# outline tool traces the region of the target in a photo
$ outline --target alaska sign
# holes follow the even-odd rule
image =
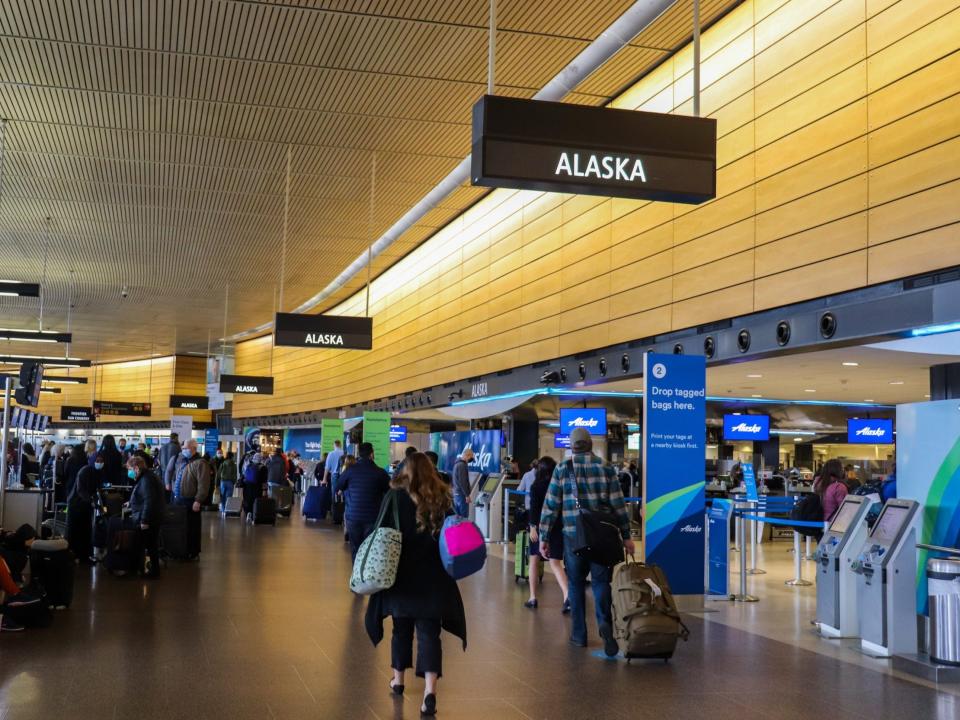
[[[372,318],[324,315],[277,313],[275,319],[275,344],[279,346],[311,348],[356,349],[368,350],[372,348]]]
[[[209,399],[205,396],[175,395],[170,395],[169,407],[176,409],[185,409],[206,410],[209,406]]]
[[[666,201],[699,204],[716,196],[716,120],[707,118],[577,105],[486,95],[473,108],[472,185]]]
[[[221,374],[219,390],[222,393],[253,394],[260,394],[273,395],[274,381],[273,377],[261,376],[249,376]]]

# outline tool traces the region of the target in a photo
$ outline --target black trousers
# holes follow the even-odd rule
[[[187,548],[189,557],[195,557],[199,555],[201,551],[202,523],[202,512],[193,512],[194,498],[180,498],[177,504],[186,507],[187,529]]]
[[[139,567],[143,567],[142,559],[144,553],[149,557],[151,564],[151,573],[155,574],[159,574],[160,569],[159,546],[159,540],[160,528],[158,524],[151,524],[148,529],[144,530],[140,527],[139,532],[140,551],[137,553],[140,560]]]
[[[418,648],[416,666],[416,676],[423,677],[427,671],[442,676],[441,620],[434,618],[412,618],[394,617],[391,645],[392,662],[391,667],[396,670],[403,671],[413,666],[413,648],[414,630],[416,630]]]
[[[355,522],[349,521],[345,523],[345,527],[350,546],[352,560],[355,560],[359,547],[363,542],[373,531],[376,522]]]
[[[77,501],[70,503],[67,514],[66,538],[70,548],[77,558],[85,561],[91,557],[93,553],[92,543],[93,539],[93,524],[94,520],[93,509],[89,502]]]

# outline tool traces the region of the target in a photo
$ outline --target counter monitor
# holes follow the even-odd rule
[[[834,516],[829,526],[829,531],[839,534],[844,534],[848,529],[852,520],[854,519],[860,507],[860,503],[844,501]]]
[[[500,482],[500,477],[497,475],[489,475],[481,486],[481,492],[489,493],[493,494],[496,490]]]
[[[871,532],[871,539],[881,542],[892,542],[896,537],[905,519],[909,513],[910,508],[901,506],[891,505],[887,505],[877,520]]]

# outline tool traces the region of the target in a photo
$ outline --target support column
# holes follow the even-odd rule
[[[960,363],[951,363],[932,366],[930,370],[930,395],[932,400],[960,399]]]

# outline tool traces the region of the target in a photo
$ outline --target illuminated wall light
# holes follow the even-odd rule
[[[890,381],[889,384],[893,386],[901,386],[905,384],[903,380],[898,380],[896,381]]]
[[[851,361],[846,361],[841,363],[843,366],[850,367],[858,367],[860,363]]]
[[[914,329],[910,331],[910,335],[914,337],[924,336],[952,332],[960,330],[960,322],[934,325]]]

